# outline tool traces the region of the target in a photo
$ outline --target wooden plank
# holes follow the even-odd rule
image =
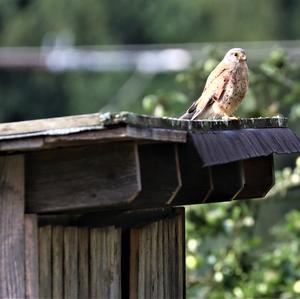
[[[121,270],[121,230],[113,227],[109,227],[105,228],[94,228],[90,230],[90,272],[91,276],[90,287],[90,296],[93,298],[102,298],[113,299],[121,298],[121,276],[120,278]]]
[[[238,196],[238,195],[244,187],[245,182],[243,165],[242,161],[233,162],[225,164],[211,167],[212,178],[213,190],[209,196],[204,203],[215,202],[220,202],[232,200]]]
[[[138,284],[139,262],[140,264],[139,255],[139,242],[140,234],[138,229],[134,229],[130,230],[130,241],[129,239],[130,245],[130,255],[129,260],[130,258],[129,267],[129,298],[132,299],[137,299],[137,294]]]
[[[97,142],[122,141],[129,141],[135,139],[141,140],[156,141],[160,141],[177,142],[182,143],[186,142],[186,132],[177,130],[160,129],[152,128],[145,128],[126,126],[127,127],[108,128],[100,130],[92,130],[84,132],[80,132],[75,134],[63,135],[46,136],[44,139],[44,143],[43,148],[54,148],[58,146],[71,146],[88,144]]]
[[[220,120],[222,119],[210,120],[206,119],[194,121],[179,119],[178,118],[156,117],[143,115],[127,112],[120,112],[118,113],[107,113],[100,115],[103,125],[107,127],[125,124],[141,127],[161,128],[196,131],[199,130],[219,130],[249,128],[283,127],[287,127],[287,118],[282,117],[264,118],[244,118],[228,120]]]
[[[78,270],[79,268],[78,277],[78,298],[81,299],[85,299],[90,297],[89,294],[89,284],[90,280],[89,278],[90,274],[89,265],[89,230],[87,227],[83,227],[78,229],[78,242],[79,246],[78,257]]]
[[[64,230],[64,299],[74,299],[78,298],[78,227],[65,227]]]
[[[164,206],[170,203],[176,195],[181,186],[181,179],[179,171],[177,154],[175,145],[171,144],[146,144],[142,145],[139,145],[138,149],[140,166],[141,181],[142,189],[131,205],[132,208],[145,208],[150,207],[152,208]]]
[[[64,253],[64,230],[63,226],[53,226],[52,229],[52,280],[53,298],[58,299],[62,299],[64,295],[64,284],[63,286],[64,279],[63,274],[64,272],[63,267],[64,263],[63,259]]]
[[[38,269],[39,271],[38,264],[38,238],[37,217],[35,214],[26,214],[25,217],[25,274],[26,292],[25,297],[28,299],[35,299],[39,297],[39,284]]]
[[[27,202],[26,211],[42,212],[73,211],[77,209],[83,210],[84,209],[126,207],[136,196],[141,189],[139,171],[139,165],[137,153],[137,145],[134,143],[112,143],[110,144],[102,144],[86,147],[81,147],[69,149],[62,149],[58,151],[49,151],[32,153],[27,156],[27,177],[26,181],[27,191]]]
[[[20,135],[14,136],[10,135],[6,138],[1,140],[1,135],[0,138],[0,151],[18,152],[42,150],[43,149],[53,149],[65,147],[82,146],[98,143],[102,143],[124,141],[133,141],[135,140],[152,142],[159,141],[165,142],[166,141],[170,142],[185,143],[186,141],[186,131],[150,128],[137,128],[128,126],[126,127],[100,129],[98,128],[90,128],[85,131],[59,135],[55,130],[55,133],[44,136],[41,131],[40,136],[32,135],[34,136]]]
[[[185,209],[183,208],[180,210],[178,210],[178,217],[176,217],[175,229],[176,243],[175,247],[178,248],[178,251],[175,251],[176,255],[175,260],[179,261],[176,265],[178,273],[180,273],[181,274],[177,276],[178,282],[178,286],[177,290],[179,298],[180,296],[185,299],[186,291],[186,267],[185,262],[186,258],[185,251],[186,253],[185,246],[186,241],[185,238]]]
[[[43,119],[34,120],[17,122],[6,123],[0,124],[0,134],[1,136],[17,134],[21,134],[44,131],[53,130],[63,129],[77,127],[85,127],[90,126],[101,125],[102,121],[101,123],[98,112],[93,114],[78,115],[72,116]]]
[[[131,230],[131,241],[133,253],[131,255],[131,260],[130,264],[135,266],[130,269],[130,299],[141,298],[145,299],[152,298],[184,298],[185,286],[185,271],[184,250],[185,246],[184,231],[184,209],[176,209],[176,214],[174,217],[158,221],[147,225],[142,228]]]
[[[38,232],[39,236],[39,298],[47,299],[48,298],[52,298],[52,273],[51,269],[52,261],[52,226],[45,226],[44,227],[40,227]]]
[[[253,158],[251,159],[243,160],[243,164],[245,175],[245,184],[243,189],[238,195],[235,199],[243,199],[264,197],[270,189],[271,189],[275,182],[274,171],[274,166],[273,155],[269,155],[271,156]]]
[[[195,143],[189,142],[186,144],[177,146],[178,150],[181,179],[182,186],[172,202],[172,205],[176,206],[181,205],[199,204],[207,200],[213,189],[211,169],[207,167],[202,167],[203,163],[200,156],[195,148]]]
[[[43,226],[52,224],[53,225],[75,226],[84,227],[91,226],[96,227],[100,227],[113,226],[120,227],[124,229],[130,228],[139,227],[157,220],[172,217],[175,213],[173,208],[169,207],[163,207],[165,208],[145,209],[122,211],[101,211],[92,213],[76,214],[63,214],[43,215],[39,215],[39,225]]]
[[[24,243],[25,239],[24,234],[24,165],[23,156],[19,155],[20,156],[2,156],[0,159],[0,179],[1,183],[0,194],[0,298],[25,298],[25,248]]]
[[[227,121],[219,120],[205,120],[191,121],[174,118],[163,118],[141,115],[125,112],[118,113],[109,113],[101,114],[97,113],[91,114],[44,119],[0,124],[0,137],[9,135],[26,134],[37,132],[50,132],[52,136],[54,132],[49,130],[56,130],[57,133],[65,134],[69,131],[65,129],[91,127],[95,126],[100,127],[122,126],[129,125],[139,127],[150,128],[172,129],[179,130],[197,130],[202,129],[206,130],[217,129],[234,129],[252,127],[250,128],[281,127],[287,127],[287,119],[275,117],[273,118],[260,118],[236,119]],[[58,131],[64,128],[64,131],[60,132]]]

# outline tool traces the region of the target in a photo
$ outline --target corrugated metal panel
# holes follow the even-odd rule
[[[240,160],[261,156],[266,156],[273,153],[282,154],[295,153],[300,152],[300,141],[296,135],[288,128],[267,128],[265,129],[247,129],[233,130],[215,131],[190,133],[188,137],[188,142],[192,142],[195,146],[203,162],[203,166],[209,166],[227,163]]]

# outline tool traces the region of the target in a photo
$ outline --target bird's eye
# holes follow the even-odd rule
[[[238,53],[234,53],[234,56],[237,57],[238,55]]]

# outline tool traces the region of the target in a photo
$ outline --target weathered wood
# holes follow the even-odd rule
[[[51,255],[52,247],[52,227],[50,226],[39,227],[39,285],[39,298],[47,299],[52,297],[52,273],[51,269],[52,263],[52,253]]]
[[[78,298],[78,227],[65,227],[64,230],[64,299],[74,299]]]
[[[139,167],[137,152],[137,145],[133,143],[111,143],[79,148],[65,149],[57,151],[47,151],[28,154],[26,162],[27,168],[26,190],[27,198],[26,210],[40,213],[45,212],[68,211],[79,209],[126,207],[136,196],[141,188],[140,184]]]
[[[79,246],[78,251],[78,271],[79,269],[78,276],[78,297],[79,299],[83,299],[90,298],[89,293],[90,272],[89,267],[89,234],[89,230],[87,227],[83,227],[78,229],[78,242]]]
[[[194,146],[190,141],[186,144],[177,146],[178,150],[181,179],[182,186],[172,202],[173,206],[183,205],[198,204],[205,201],[213,190],[212,179],[210,168],[206,167],[202,167],[202,161]]]
[[[35,214],[26,214],[25,217],[25,276],[26,292],[25,297],[28,299],[35,299],[39,297],[39,279],[38,272],[39,274],[38,261],[38,238],[37,217]]]
[[[17,122],[0,124],[0,140],[2,136],[35,133],[36,136],[41,135],[64,135],[76,131],[85,130],[90,130],[94,127],[98,128],[127,125],[148,128],[175,129],[179,130],[214,129],[230,129],[245,128],[249,127],[253,128],[278,127],[286,127],[288,119],[275,117],[273,118],[260,118],[238,119],[226,121],[218,120],[207,120],[189,121],[176,118],[161,118],[125,112],[121,112],[119,113],[111,113],[97,114],[99,113],[72,116]]]
[[[91,298],[102,298],[113,299],[121,298],[121,252],[121,230],[113,227],[108,227],[106,228],[93,228],[90,232],[90,273],[91,277],[90,286],[91,286],[90,293]]]
[[[185,242],[184,237],[184,209],[177,209],[177,214],[175,217],[157,221],[138,229],[131,230],[131,250],[133,250],[130,256],[130,299],[141,298],[184,298],[185,273],[184,268],[185,263],[184,247]]]
[[[0,179],[1,183],[0,194],[0,298],[25,298],[25,248],[24,244],[25,240],[24,233],[24,165],[23,156],[5,156],[0,157]]]
[[[6,123],[0,124],[0,134],[1,136],[18,134],[22,134],[36,132],[64,129],[78,127],[97,126],[102,124],[98,113],[92,114],[78,115],[72,116],[42,119],[27,121],[16,122]]]
[[[121,112],[117,113],[109,113],[101,114],[100,117],[103,125],[107,127],[125,124],[142,127],[177,129],[178,130],[188,130],[192,131],[199,130],[219,130],[249,128],[283,127],[287,127],[287,119],[282,117],[264,118],[250,118],[234,119],[226,121],[220,119],[214,120],[209,120],[205,119],[201,120],[193,121],[174,118],[163,117],[161,118],[143,115],[127,112]]]
[[[215,202],[220,202],[232,200],[238,196],[238,195],[244,187],[245,182],[243,164],[241,160],[236,162],[228,163],[223,165],[213,166],[211,168],[212,178],[213,190],[209,196],[204,203]]]
[[[139,250],[139,238],[140,236],[139,229],[132,229],[130,232],[130,253],[129,260],[130,258],[129,267],[130,267],[129,272],[130,273],[126,275],[129,275],[129,298],[132,299],[137,299],[137,291],[138,287],[139,269],[139,264],[143,261],[140,261]]]
[[[271,189],[275,182],[274,172],[274,168],[273,155],[265,157],[261,157],[249,159],[243,161],[243,166],[245,174],[245,184],[243,189],[238,195],[235,199],[242,199],[253,198],[264,197],[270,189]]]
[[[84,227],[88,226],[97,227],[105,227],[114,225],[114,226],[123,228],[124,229],[130,228],[139,227],[151,222],[161,219],[173,217],[177,213],[175,213],[173,208],[169,207],[163,207],[165,208],[145,209],[122,211],[104,211],[91,213],[77,214],[68,214],[46,215],[39,215],[39,225],[45,226],[46,225],[54,225],[75,226]]]
[[[62,299],[64,295],[64,275],[63,277],[64,269],[64,259],[63,261],[64,253],[64,227],[62,226],[53,226],[52,229],[52,282],[53,298],[58,299]]]
[[[164,206],[171,202],[176,195],[181,186],[181,179],[179,171],[178,161],[176,149],[174,144],[148,144],[140,145],[138,148],[140,167],[141,184],[142,190],[134,200],[130,207],[133,208],[145,208],[150,207],[152,208]]]

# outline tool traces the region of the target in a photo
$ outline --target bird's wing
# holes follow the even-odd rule
[[[193,116],[196,110],[197,106],[197,101],[194,101],[188,109],[185,114],[184,114],[179,118],[182,119],[191,119]]]
[[[196,107],[195,112],[192,117],[192,119],[196,119],[198,117],[208,108],[216,101],[220,100],[226,91],[226,87],[230,79],[231,75],[231,71],[229,65],[224,63],[220,63],[212,72],[209,76],[206,83],[204,90],[201,96],[195,103]]]

